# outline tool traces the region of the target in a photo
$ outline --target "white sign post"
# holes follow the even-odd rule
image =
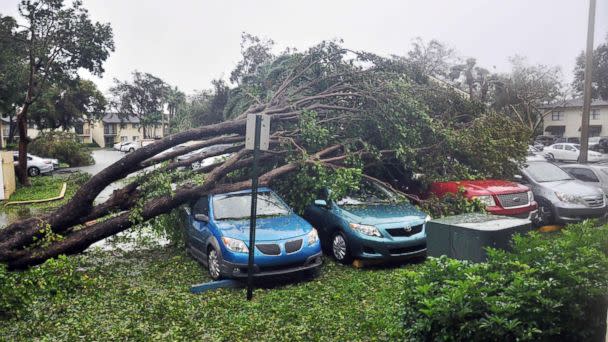
[[[256,117],[259,116],[261,117],[260,144],[259,149],[266,152],[269,148],[270,122],[270,116],[263,114],[250,114],[247,116],[246,131],[246,135],[245,148],[249,150],[254,150],[255,146],[255,139]]]

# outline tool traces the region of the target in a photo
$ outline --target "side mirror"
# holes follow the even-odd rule
[[[207,222],[205,223],[209,222],[209,217],[207,215],[203,214],[196,214],[195,213],[194,218],[196,221]]]
[[[327,207],[328,207],[327,201],[325,200],[315,200],[314,203],[316,206]]]
[[[332,191],[328,188],[323,188],[320,192],[320,198],[325,201],[328,201],[331,197]]]

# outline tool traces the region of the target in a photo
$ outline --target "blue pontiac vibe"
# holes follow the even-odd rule
[[[322,192],[319,199],[305,209],[304,216],[318,230],[322,245],[324,250],[332,255],[336,260],[345,264],[351,263],[353,259],[393,259],[413,257],[424,257],[426,253],[426,241],[425,224],[430,220],[430,216],[418,210],[400,195],[376,182],[372,182],[365,179],[361,181],[360,188],[335,201],[331,199],[331,192],[325,188]]]
[[[214,279],[247,277],[250,223],[251,190],[204,196],[184,208],[186,222],[185,237],[187,249],[193,257],[207,267],[210,275]],[[291,273],[303,271],[313,273],[321,264],[321,249],[317,232],[309,223],[293,212],[276,193],[267,188],[260,188],[257,199],[257,213],[256,236],[254,255],[254,269],[256,277]]]

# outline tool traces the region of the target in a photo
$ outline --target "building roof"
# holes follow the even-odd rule
[[[102,117],[102,122],[107,123],[140,123],[140,119],[134,116],[121,115],[117,113],[107,113]]]
[[[549,104],[543,105],[539,107],[543,109],[560,108],[583,108],[583,97],[573,99],[560,102],[556,102]],[[598,99],[592,99],[591,107],[608,106],[608,100]]]

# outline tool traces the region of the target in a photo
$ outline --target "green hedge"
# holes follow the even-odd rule
[[[490,249],[487,263],[473,264],[446,258],[431,259],[415,272],[409,273],[405,286],[412,291],[405,291],[404,326],[407,341],[538,341],[603,341],[605,332],[608,285],[608,226],[598,227],[591,221],[576,225],[571,225],[560,233],[549,235],[534,234],[514,237],[512,253]]]
[[[35,155],[46,158],[56,158],[61,162],[69,164],[71,167],[91,165],[94,163],[90,150],[81,143],[77,142],[74,134],[65,132],[44,132],[30,143],[28,152]]]

